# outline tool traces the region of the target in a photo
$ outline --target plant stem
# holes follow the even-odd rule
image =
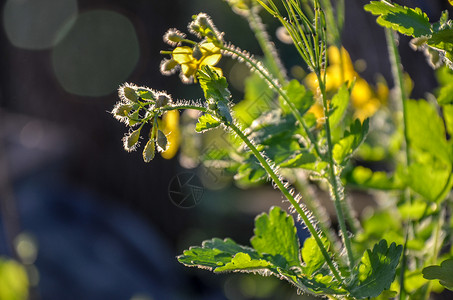
[[[260,17],[257,12],[256,4],[252,4],[252,9],[251,7],[250,12],[247,16],[247,19],[251,28],[255,34],[255,36],[270,66],[272,73],[276,75],[279,81],[283,84],[288,81],[282,64],[276,50],[274,45],[269,39],[269,37],[265,29]]]
[[[406,163],[407,167],[411,163],[410,158],[410,142],[408,136],[408,130],[407,107],[407,97],[404,84],[403,73],[398,49],[396,41],[395,33],[393,30],[386,28],[385,30],[389,53],[392,69],[392,73],[394,81],[394,84],[397,89],[398,95],[401,100],[402,104],[403,112],[403,126],[405,143]]]
[[[402,104],[403,116],[403,125],[405,145],[405,152],[406,168],[410,165],[411,161],[410,154],[410,142],[408,136],[407,102],[407,97],[404,84],[403,72],[396,39],[395,33],[393,30],[386,28],[385,31],[391,65],[392,67],[392,73],[394,81],[394,86],[395,86]],[[401,288],[399,298],[400,300],[404,300],[406,298],[406,294],[404,288],[405,273],[407,264],[407,257],[404,250],[403,262],[401,267],[400,284]],[[403,196],[406,202],[412,203],[410,192],[407,188],[403,192]],[[414,222],[410,221],[405,225],[407,234],[409,233],[409,226],[414,227]],[[408,239],[407,235],[406,239]]]
[[[286,188],[284,184],[269,163],[250,140],[246,136],[235,124],[231,123],[226,125],[231,128],[243,141],[252,152],[269,175],[279,189],[292,205],[299,215],[308,229],[311,234],[314,238],[335,279],[343,285],[342,279],[332,260],[325,247],[317,231],[314,226],[311,222],[307,214],[301,207],[290,191]]]
[[[312,133],[309,129],[306,123],[295,106],[291,101],[288,96],[279,85],[274,81],[266,71],[253,60],[246,55],[232,47],[227,47],[223,46],[221,49],[232,54],[237,56],[245,61],[262,76],[283,99],[285,103],[289,106],[292,113],[296,119],[302,127],[316,152],[319,157],[324,157],[318,146],[315,138]]]
[[[317,75],[323,103],[325,119],[325,123],[324,125],[326,133],[327,147],[327,157],[329,165],[329,174],[331,187],[334,198],[334,204],[340,228],[341,233],[345,247],[347,252],[349,269],[352,270],[354,265],[354,256],[352,250],[351,242],[348,234],[345,220],[345,216],[343,212],[343,208],[344,196],[343,188],[341,182],[336,173],[336,168],[332,153],[333,145],[331,135],[329,116],[329,107],[327,101],[325,85],[324,81],[320,72],[316,72],[316,76]]]

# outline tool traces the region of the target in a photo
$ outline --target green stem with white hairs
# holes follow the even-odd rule
[[[311,146],[313,146],[316,152],[319,157],[324,157],[318,146],[316,140],[314,136],[308,127],[305,121],[302,117],[298,110],[292,102],[286,93],[281,87],[262,66],[245,54],[231,46],[230,47],[224,46],[221,49],[226,52],[235,55],[243,60],[248,64],[265,79],[268,84],[279,94],[290,109],[291,112],[294,116],[306,134],[310,142]]]
[[[260,163],[278,188],[294,208],[315,240],[332,274],[338,282],[344,286],[343,279],[340,274],[332,259],[323,243],[317,230],[310,220],[308,212],[303,209],[292,193],[283,182],[270,163],[242,131],[234,122],[225,122],[214,113],[205,107],[201,106],[186,104],[188,105],[179,105],[174,105],[161,108],[160,110],[165,111],[184,109],[194,109],[209,114],[229,128],[241,139]]]

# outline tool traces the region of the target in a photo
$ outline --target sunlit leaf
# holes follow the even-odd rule
[[[333,157],[339,164],[343,164],[348,157],[352,155],[354,151],[358,148],[365,138],[369,128],[369,119],[365,120],[362,125],[357,118],[354,123],[351,125],[350,130],[345,132],[344,136],[339,142],[334,145],[333,152]]]
[[[182,255],[178,256],[178,261],[187,266],[196,266],[202,268],[206,268],[214,271],[218,268],[226,265],[232,261],[233,257],[240,253],[246,253],[252,258],[259,259],[258,254],[251,248],[239,245],[229,238],[223,240],[216,238],[211,239],[203,242],[201,247],[192,247],[189,249],[184,251]]]
[[[278,207],[274,207],[270,209],[269,214],[263,213],[256,218],[255,223],[254,237],[252,237],[251,242],[253,248],[262,255],[270,255],[270,259],[274,264],[285,268],[293,266],[300,266],[299,241],[297,235],[297,231],[292,217]]]
[[[224,266],[215,268],[215,272],[233,271],[242,270],[261,270],[273,265],[269,262],[262,259],[252,259],[248,253],[239,252],[233,257],[231,261]]]
[[[374,246],[372,250],[367,250],[364,254],[359,264],[354,270],[356,277],[349,286],[348,289],[352,296],[361,299],[379,296],[382,291],[390,288],[390,284],[393,282],[403,247],[401,245],[397,246],[394,242],[388,247],[386,240],[382,240]]]
[[[196,125],[196,129],[194,129],[198,132],[204,132],[211,129],[218,127],[221,123],[217,120],[213,118],[210,114],[205,114],[201,116],[200,116]]]
[[[283,88],[287,95],[290,101],[298,111],[299,111],[300,115],[304,115],[312,105],[314,102],[314,100],[312,92],[308,90],[296,80],[291,80],[289,84]],[[281,96],[280,99],[281,107],[285,114],[290,114],[291,110],[288,104],[284,101]]]
[[[376,22],[382,26],[394,29],[403,34],[415,37],[419,37],[429,35],[431,34],[431,25],[428,16],[418,8],[413,9],[393,3],[377,1],[371,1],[370,4],[365,5],[365,10],[379,16]]]
[[[304,260],[305,266],[303,269],[306,275],[311,276],[315,272],[321,268],[325,263],[325,259],[320,249],[313,236],[311,236],[304,241],[303,247],[301,251],[303,262]],[[324,243],[325,248],[329,248],[329,243],[325,240],[323,240],[323,245]]]
[[[341,87],[332,99],[331,103],[332,109],[331,107],[332,112],[329,118],[331,128],[335,128],[339,123],[341,121],[348,106],[350,94],[349,95],[349,90],[346,84],[343,84]]]

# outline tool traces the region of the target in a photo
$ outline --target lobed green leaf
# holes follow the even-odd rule
[[[423,276],[425,279],[432,280],[439,280],[440,284],[449,290],[453,291],[453,259],[449,259],[442,262],[440,266],[428,266],[422,270]]]
[[[382,1],[371,1],[370,3],[364,6],[365,10],[377,16],[378,14],[377,23],[385,27],[391,28],[405,35],[416,37],[426,36],[431,35],[432,31],[428,16],[418,8],[413,9],[393,3],[390,3]]]
[[[299,241],[297,235],[297,231],[292,217],[278,207],[272,207],[268,214],[263,213],[256,218],[255,225],[254,235],[251,240],[251,243],[254,249],[259,253],[264,256],[268,255],[273,264],[283,268],[288,268],[294,266],[300,266]]]
[[[396,269],[402,252],[403,246],[392,243],[389,247],[386,240],[381,240],[377,245],[376,243],[372,250],[366,250],[359,264],[354,270],[354,279],[348,287],[350,294],[357,299],[363,299],[372,297],[376,297],[381,294],[384,290],[388,290],[395,277]]]
[[[365,138],[368,132],[369,126],[369,120],[367,119],[362,123],[357,118],[354,123],[350,126],[350,130],[345,132],[344,137],[334,145],[333,150],[333,156],[336,162],[340,164],[344,164],[347,158],[351,156],[356,149],[358,148]]]
[[[197,122],[195,130],[198,132],[204,132],[217,127],[220,126],[221,123],[209,114],[204,114],[198,118],[198,122]]]

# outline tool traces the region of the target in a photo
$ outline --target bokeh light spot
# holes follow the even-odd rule
[[[58,35],[59,30],[77,15],[78,9],[76,0],[10,0],[5,3],[3,14],[3,25],[8,38],[13,45],[20,48],[38,50],[50,48],[56,45],[63,36]]]
[[[103,96],[112,93],[132,72],[138,61],[140,53],[138,39],[132,23],[125,17],[115,12],[103,10],[96,10],[80,14],[75,23],[63,40],[53,49],[52,60],[54,71],[59,82],[66,91],[77,95],[88,96]]]

